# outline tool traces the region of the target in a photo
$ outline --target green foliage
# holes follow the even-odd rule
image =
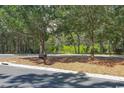
[[[60,52],[69,54],[73,53],[74,54],[75,53],[74,48],[73,46],[63,46],[62,51]]]
[[[100,48],[99,44],[94,44],[94,49],[95,51],[94,52],[98,54],[99,52],[100,54]],[[91,46],[89,49],[89,54],[92,48]]]
[[[61,51],[61,53],[70,54],[75,54],[76,53],[75,50],[76,48],[76,52],[78,48],[77,45],[74,49],[74,46],[70,46],[64,45]],[[83,54],[81,53],[86,53],[86,46],[82,45],[78,46],[80,47],[80,53]]]
[[[124,52],[124,30],[123,32],[124,26],[124,6],[89,6],[91,5],[83,6],[51,6],[45,5],[43,6],[1,6],[0,11],[0,53],[39,53],[39,49],[40,51],[41,49],[42,51],[44,45],[45,47],[44,51],[47,51],[47,53],[91,53],[93,49],[95,53],[115,53],[122,54],[119,52]],[[42,49],[41,48],[40,46],[42,46]]]

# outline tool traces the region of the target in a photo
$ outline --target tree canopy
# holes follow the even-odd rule
[[[93,58],[95,53],[105,54],[109,53],[110,54],[115,53],[119,54],[123,54],[124,50],[124,30],[123,32],[124,26],[124,6],[92,6],[88,5],[84,6],[55,6],[46,5],[42,6],[0,6],[0,53],[40,53],[39,57],[42,57],[48,53],[82,53],[80,54],[87,53],[91,53]]]

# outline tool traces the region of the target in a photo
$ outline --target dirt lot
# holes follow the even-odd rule
[[[4,62],[4,61],[16,63],[20,64],[24,64],[36,66],[41,66],[50,67],[63,69],[76,71],[83,72],[97,73],[110,75],[123,76],[124,76],[124,59],[120,58],[104,58],[106,57],[102,58],[103,57],[96,58],[96,60],[92,62],[88,60],[88,57],[48,57],[48,62],[49,60],[50,65],[45,65],[42,61],[42,60],[36,57],[14,57],[12,58],[0,58],[0,62]]]

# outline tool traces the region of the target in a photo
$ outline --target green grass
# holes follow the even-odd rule
[[[47,50],[46,48],[48,54],[49,53],[56,53],[69,54],[77,54],[78,52],[77,53],[78,49],[78,46],[74,46],[76,47],[76,51],[73,45],[67,45],[59,46],[59,51],[57,51],[57,47],[53,44],[49,45],[47,45]],[[80,54],[86,53],[90,53],[92,48],[91,45],[87,51],[87,46],[82,44],[80,46]],[[95,53],[96,54],[101,54],[100,47],[100,46],[97,42],[95,45],[94,43]],[[108,49],[108,46],[106,45],[103,47],[106,49]],[[105,54],[107,53],[106,51]],[[102,54],[103,54],[103,53],[102,52]]]
[[[61,52],[63,53],[67,53],[70,54],[71,53],[75,54],[77,52],[78,48],[76,45],[76,51],[74,47],[75,46],[65,46],[65,44],[62,48]],[[80,45],[80,53],[85,53],[86,51],[86,46],[82,45]]]

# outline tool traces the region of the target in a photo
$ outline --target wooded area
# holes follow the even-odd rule
[[[43,6],[0,6],[0,53],[4,54],[5,53],[23,54],[30,53],[35,53],[33,54],[40,53],[39,57],[44,57],[48,53],[72,53],[79,54],[88,53],[92,54],[92,58],[94,59],[94,54],[123,54],[124,52],[124,6],[82,6],[53,6],[45,5]]]

